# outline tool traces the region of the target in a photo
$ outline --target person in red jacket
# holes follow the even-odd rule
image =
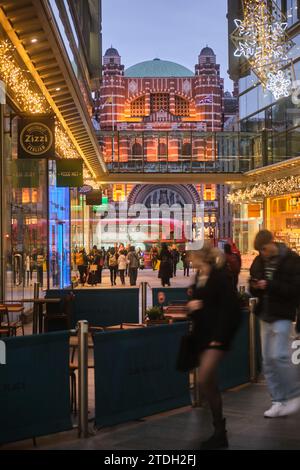
[[[225,261],[228,274],[231,277],[234,289],[236,289],[237,291],[238,279],[241,268],[241,263],[240,259],[237,254],[232,252],[232,249],[230,244],[225,244],[224,247]]]

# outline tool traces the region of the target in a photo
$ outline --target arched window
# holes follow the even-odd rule
[[[182,156],[191,156],[191,144],[189,143],[184,143],[182,147]]]
[[[158,145],[158,156],[161,157],[166,157],[167,155],[167,147],[166,143],[161,143],[161,141]]]
[[[181,97],[176,95],[175,98],[175,115],[178,116],[187,117],[190,115],[189,102]]]
[[[132,147],[132,157],[142,157],[143,153],[142,145],[140,143],[136,142],[135,142]]]
[[[163,93],[154,93],[156,94],[151,94],[150,99],[151,113],[155,113],[160,111],[162,110],[168,112],[169,112],[169,94]]]
[[[145,116],[145,97],[143,96],[139,98],[138,98],[131,102],[130,107],[131,105],[131,117],[140,117]]]

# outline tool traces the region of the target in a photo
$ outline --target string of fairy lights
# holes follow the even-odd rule
[[[26,75],[26,71],[22,70],[22,69],[14,58],[14,46],[9,41],[5,40],[0,42],[0,74],[1,80],[5,83],[7,87],[13,90],[15,100],[25,112],[42,114],[49,111],[46,100],[43,95],[33,91],[30,81]]]
[[[291,63],[289,53],[294,45],[293,41],[289,38],[286,31],[288,24],[284,14],[273,0],[243,0],[243,20],[239,19],[235,19],[236,30],[232,33],[231,38],[236,48],[234,55],[239,58],[242,57],[247,60],[251,68],[265,89],[269,90],[273,95],[276,100],[290,95],[292,91],[292,76],[295,72],[292,66],[290,71],[288,65]]]
[[[33,90],[33,82],[30,77],[28,71],[21,68],[14,56],[15,48],[7,39],[0,41],[0,78],[5,84],[8,89],[12,91],[14,98],[16,102],[24,112],[34,114],[45,114],[51,112],[46,99],[42,94]],[[59,156],[63,158],[81,158],[75,147],[62,127],[60,123],[56,121],[55,131],[56,151]],[[84,164],[84,183],[94,187],[98,187],[88,169]]]
[[[262,201],[264,198],[299,191],[300,189],[300,176],[290,176],[288,177],[274,180],[262,183],[257,183],[253,185],[246,188],[237,189],[230,192],[227,196],[228,202],[232,204],[236,204]]]

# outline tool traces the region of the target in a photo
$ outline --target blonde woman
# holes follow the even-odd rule
[[[199,382],[200,389],[209,404],[212,414],[215,433],[206,441],[202,443],[201,449],[208,449],[227,448],[228,444],[225,420],[223,416],[222,400],[217,381],[217,370],[221,361],[229,349],[236,330],[239,324],[241,314],[238,300],[225,268],[224,255],[218,250],[206,245],[202,250],[192,253],[193,266],[197,269],[194,285],[190,289],[192,299],[188,305],[193,324],[193,332],[196,337],[200,355]]]

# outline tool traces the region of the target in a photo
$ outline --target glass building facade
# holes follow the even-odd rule
[[[101,76],[101,0],[82,1],[52,0],[48,2],[48,20],[54,31],[54,35],[42,36],[44,33],[42,22],[45,12],[42,8],[39,15],[32,14],[35,19],[35,31],[40,31],[29,40],[24,40],[22,47],[32,48],[30,58],[43,42],[43,49],[47,50],[44,67],[47,67],[49,61],[55,62],[55,55],[51,56],[57,44],[63,44],[61,51],[62,59],[55,72],[53,86],[49,77],[39,89],[39,68],[28,70],[23,59],[6,30],[5,23],[0,25],[0,43],[3,46],[9,44],[7,64],[17,76],[24,78],[21,97],[18,84],[9,80],[9,77],[0,69],[0,301],[15,301],[34,297],[34,284],[39,283],[40,289],[65,288],[72,284],[72,253],[79,246],[90,248],[88,208],[86,206],[84,196],[79,195],[78,189],[56,186],[56,158],[83,158],[80,152],[76,134],[62,119],[63,111],[57,112],[61,105],[64,109],[64,97],[68,96],[68,109],[72,106],[76,115],[77,101],[71,102],[72,86],[76,88],[76,93],[83,96],[87,118],[92,110],[92,89],[95,80]],[[22,116],[30,119],[42,114],[56,114],[55,128],[56,148],[48,158],[22,159],[20,153],[18,124]],[[21,26],[17,42],[25,31],[27,16],[23,16],[16,5],[12,22],[18,19]],[[84,118],[81,117],[81,131],[89,133],[92,130],[90,119],[84,124]],[[89,34],[81,34],[87,19],[90,22]],[[55,109],[54,102],[60,98],[60,104]],[[69,74],[69,82],[64,82],[66,74]],[[9,16],[9,11],[3,10],[3,15]],[[42,111],[35,107],[43,103]],[[48,101],[50,94],[52,101],[50,106]],[[52,23],[49,20],[53,14]]]
[[[262,156],[262,165],[266,166],[282,162],[292,158],[300,156],[300,103],[299,96],[300,74],[300,0],[275,0],[277,5],[285,16],[288,25],[287,34],[294,44],[288,54],[290,61],[288,66],[293,84],[293,92],[289,97],[280,99],[276,101],[271,93],[262,86],[256,76],[249,68],[244,60],[239,60],[234,57],[234,47],[229,36],[230,74],[231,78],[238,81],[239,89],[239,121],[240,131],[255,132],[260,132],[262,136],[260,152]],[[242,252],[248,254],[253,252],[253,240],[256,233],[260,228],[264,227],[274,231],[276,239],[286,242],[296,250],[300,252],[300,245],[293,234],[300,215],[300,207],[294,202],[297,198],[295,193],[281,195],[280,197],[263,197],[258,201],[246,201],[234,206],[233,223],[235,238]],[[234,31],[234,18],[242,18],[242,0],[228,0],[228,15],[229,35]],[[256,168],[262,166],[258,163]]]

